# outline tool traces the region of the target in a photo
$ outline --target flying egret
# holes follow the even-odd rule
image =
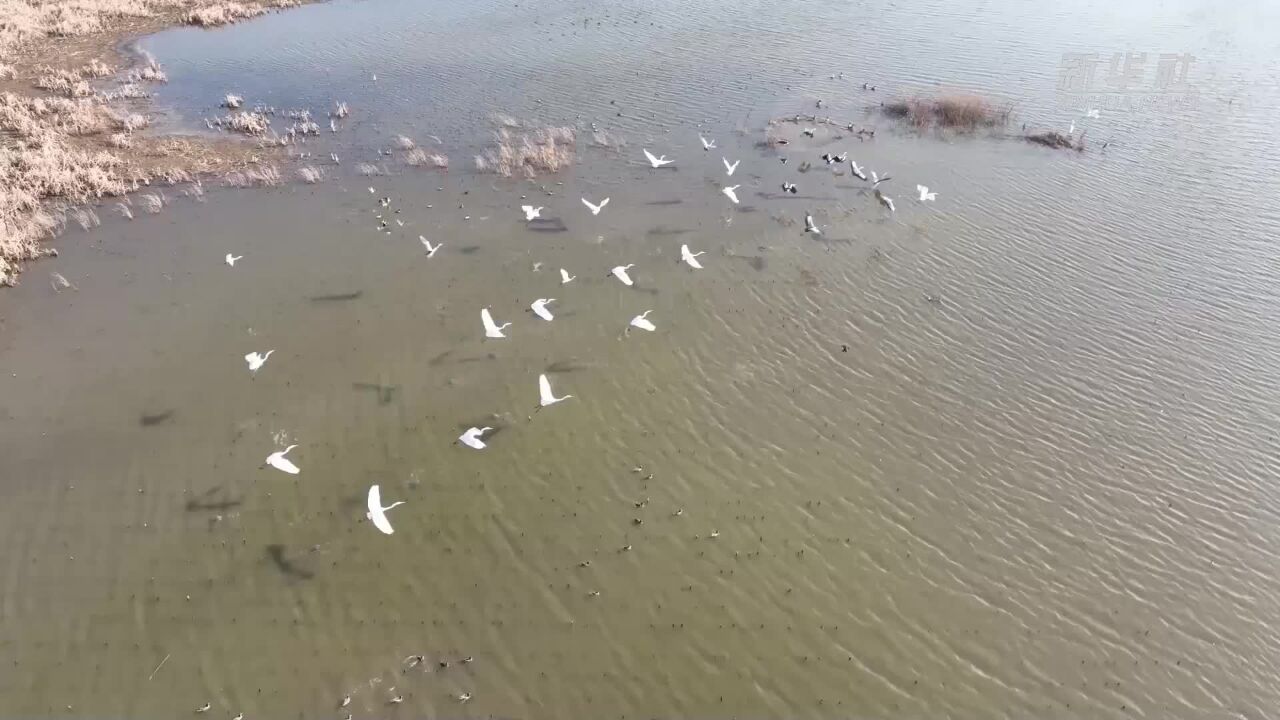
[[[610,198],[606,198],[597,205],[593,204],[584,198],[582,199],[583,204],[590,210],[593,215],[598,215],[603,208],[608,204]]]
[[[666,159],[665,154],[660,157],[656,157],[646,149],[643,149],[643,152],[653,168],[659,168],[665,165],[670,164],[675,161]]]
[[[936,201],[937,193],[935,192],[930,192],[928,187],[923,185],[917,185],[917,188],[921,202],[932,201]]]
[[[523,205],[521,208],[525,215],[527,222],[539,218],[543,207],[535,207],[528,205]]]
[[[868,179],[862,168],[857,165],[856,161],[851,159],[849,162],[852,174],[857,177],[865,181]]]
[[[804,233],[822,234],[820,230],[816,225],[811,214],[806,214],[805,219],[805,226]]]
[[[1072,120],[1069,127],[1067,134],[1069,135],[1073,135],[1075,130],[1075,125],[1074,120]]]
[[[640,315],[636,316],[630,321],[629,325],[641,329],[652,332],[656,330],[656,326],[652,322],[647,319],[647,317],[653,310],[648,310]]]
[[[736,185],[734,186],[729,186],[722,188],[722,192],[735,204],[740,203],[735,192],[737,188],[741,187],[741,185]]]
[[[560,272],[562,284],[566,284],[574,280],[576,276],[571,276],[565,269],[561,268]]]
[[[375,484],[369,488],[367,499],[368,511],[366,516],[382,533],[390,535],[395,531],[386,516],[386,511],[405,503],[405,501],[398,501],[384,507],[381,502],[379,485]]]
[[[264,354],[255,351],[246,354],[244,358],[248,365],[249,370],[255,374],[265,363],[269,357],[274,351],[274,349],[268,351]]]
[[[265,464],[288,474],[299,474],[300,470],[292,461],[284,456],[298,445],[291,445],[283,450],[271,453],[265,460]]]
[[[697,261],[697,257],[705,253],[705,251],[701,251],[696,253],[691,252],[689,247],[686,243],[681,246],[681,257],[684,262],[693,268],[698,269],[702,269],[702,265]]]
[[[433,246],[425,237],[420,235],[419,238],[421,242],[426,249],[428,259],[432,258],[437,251],[443,247],[443,243],[439,243]]]
[[[705,150],[716,149],[715,140],[708,141],[704,136],[699,135],[699,138]]]
[[[798,191],[796,184],[792,183],[784,182],[781,187],[784,193],[789,192],[792,194],[796,194]]]
[[[534,313],[539,317],[547,321],[552,321],[554,318],[553,314],[546,308],[548,304],[556,300],[553,298],[539,298],[532,303],[531,308]]]
[[[634,266],[634,264],[630,264],[623,266],[616,266],[611,269],[611,273],[621,281],[625,285],[632,286],[633,282],[628,273],[628,270]]]
[[[486,448],[486,443],[481,439],[481,435],[493,429],[490,427],[485,427],[481,428],[471,427],[462,434],[459,438],[459,442],[473,449],[480,450]]]
[[[813,138],[816,132],[816,128],[802,128],[802,134],[808,137]]]
[[[895,212],[895,207],[892,199],[885,195],[877,189],[875,192],[875,197],[884,207],[888,208],[891,212]]]
[[[207,702],[202,706],[195,710],[196,713],[204,713],[208,712],[211,708],[211,704]]]
[[[833,162],[837,164],[845,162],[848,156],[848,152],[843,153],[832,156]]]
[[[1094,109],[1089,109],[1086,113],[1086,117],[1091,118],[1095,118],[1095,119],[1100,117],[1100,110],[1096,108],[1092,108]]]
[[[457,696],[458,701],[464,703],[472,699],[472,695],[469,693],[462,693]]]
[[[741,161],[735,161],[734,163],[730,164],[728,160],[722,157],[722,161],[726,169],[727,176],[732,176],[736,170]]]
[[[502,331],[512,323],[508,322],[500,326],[495,323],[488,308],[484,308],[481,313],[482,321],[485,331],[486,338],[504,338],[505,336]]]
[[[225,261],[229,266],[234,267],[235,263],[240,260],[244,256],[235,256],[228,252],[225,257]]]
[[[554,396],[546,373],[539,375],[539,383],[540,407],[545,407],[569,399],[573,395],[567,395],[558,398]]]
[[[878,185],[891,179],[891,177],[887,176],[883,178],[879,178],[876,172],[873,170],[871,174],[873,187],[878,187]]]

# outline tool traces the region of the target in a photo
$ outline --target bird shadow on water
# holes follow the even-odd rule
[[[345,302],[360,299],[363,295],[363,290],[346,293],[328,294],[309,297],[310,302],[315,303]]]
[[[684,201],[681,199],[664,199],[662,200],[657,200],[646,202],[645,205],[652,206],[666,206],[682,204]]]
[[[731,254],[727,256],[732,259],[742,261],[749,265],[754,270],[758,272],[766,270],[767,260],[762,256],[748,256]]]
[[[550,233],[557,233],[568,232],[568,228],[562,220],[558,218],[549,218],[547,219],[536,219],[527,223],[527,228],[533,232]]]
[[[660,226],[647,231],[645,235],[662,237],[665,236],[676,236],[693,232],[693,229],[681,228],[669,228],[666,226]]]
[[[234,498],[220,499],[213,498],[224,489],[219,485],[211,488],[195,498],[187,501],[184,507],[187,512],[218,512],[233,509],[242,505],[242,501]]]
[[[139,417],[139,424],[143,427],[153,427],[161,424],[172,418],[176,414],[176,409],[169,409],[161,412],[152,414],[144,413]]]
[[[590,364],[583,363],[575,359],[555,361],[545,368],[546,372],[556,374],[577,372],[587,370],[592,368]]]
[[[458,252],[465,255],[470,255],[474,254],[480,250],[482,246],[476,245],[472,245],[459,248]]]
[[[296,564],[286,556],[285,547],[280,544],[268,544],[265,549],[267,557],[278,571],[287,578],[291,580],[308,580],[314,578],[314,573]]]
[[[378,401],[378,404],[384,406],[392,403],[395,395],[399,388],[393,385],[383,385],[374,383],[354,382],[351,387],[358,391],[367,391],[375,393]]]

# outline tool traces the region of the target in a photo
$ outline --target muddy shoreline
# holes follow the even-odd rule
[[[140,11],[131,7],[112,8],[107,4],[84,7],[53,1],[5,9],[11,20],[0,31],[0,286],[14,285],[27,262],[57,253],[51,243],[68,221],[90,226],[99,222],[93,206],[105,206],[108,198],[119,198],[116,212],[131,215],[129,195],[135,191],[189,185],[184,194],[199,194],[203,180],[261,166],[267,169],[283,155],[279,143],[240,135],[173,134],[149,129],[154,112],[151,95],[155,86],[166,81],[162,67],[135,47],[138,39],[165,29],[182,25],[211,28],[306,4],[309,0],[268,0],[256,3],[221,3],[210,0],[161,0]]]

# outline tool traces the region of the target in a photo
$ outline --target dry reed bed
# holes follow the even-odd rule
[[[494,146],[485,150],[474,158],[476,168],[481,171],[495,173],[504,177],[523,176],[531,179],[542,173],[557,173],[567,168],[574,162],[577,132],[571,127],[544,127],[520,131],[521,124],[506,115],[495,115],[490,117],[499,127],[494,134]]]
[[[1008,122],[1010,108],[998,109],[985,99],[974,95],[947,95],[931,98],[915,97],[907,99],[898,99],[883,104],[880,109],[886,116],[904,121],[919,129],[934,127],[953,130],[968,131],[1001,126]]]
[[[298,0],[256,0],[246,3],[193,0],[0,0],[0,81],[7,83],[0,95],[0,285],[15,283],[22,262],[55,252],[41,245],[61,229],[67,214],[84,228],[98,224],[92,208],[69,209],[75,205],[126,194],[153,182],[189,182],[197,173],[218,172],[249,162],[249,150],[214,141],[154,137],[140,131],[149,123],[146,115],[110,103],[145,100],[150,94],[143,85],[166,80],[163,70],[146,55],[121,77],[107,61],[97,58],[80,66],[68,66],[69,58],[85,55],[66,52],[66,38],[87,36],[76,48],[115,59],[120,56],[117,46],[121,34],[149,32],[177,24],[214,26],[260,15],[272,9],[295,6]],[[223,176],[230,183],[258,186],[280,183],[279,172],[272,168],[249,169]],[[147,211],[164,207],[164,195],[153,191],[139,200]],[[120,83],[115,90],[96,90],[93,83],[114,76]],[[127,199],[116,207],[122,215],[133,216]]]

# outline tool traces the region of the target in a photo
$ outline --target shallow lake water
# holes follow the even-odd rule
[[[1256,4],[1164,3],[860,2],[444,3],[395,0],[313,5],[212,32],[178,29],[139,41],[170,73],[155,106],[172,127],[200,128],[227,91],[258,104],[325,112],[345,100],[353,114],[300,146],[326,181],[186,197],[175,187],[163,212],[69,230],[0,305],[0,715],[175,718],[210,702],[210,716],[281,717],[1109,717],[1266,718],[1280,704],[1277,456],[1276,209],[1277,11]],[[1148,84],[1161,53],[1193,55],[1194,100],[1108,93],[1097,118],[1058,88],[1064,53],[1111,53],[1145,52]],[[1015,105],[1010,127],[969,136],[908,131],[877,116],[882,99],[943,89],[972,90]],[[529,181],[477,171],[471,158],[491,145],[499,115],[578,131],[573,166]],[[1051,151],[1016,139],[1020,125],[1065,129],[1073,120],[1088,137],[1086,153]],[[867,184],[817,158],[838,150],[886,176],[896,213],[879,208]],[[815,112],[842,120],[805,138],[795,122],[773,126],[791,144],[764,145],[770,118]],[[395,135],[450,157],[449,171],[409,167]],[[383,536],[365,518],[365,493],[379,484],[395,530]],[[291,444],[299,476],[261,467],[267,454]],[[496,427],[482,453],[454,442],[472,424]],[[535,411],[541,372],[568,401]],[[483,338],[480,309],[511,325],[504,340]],[[537,297],[555,298],[550,324],[528,312]],[[703,252],[701,271],[679,263],[682,243]],[[641,148],[676,158],[673,168],[650,169]],[[648,310],[656,332],[627,331],[629,319]],[[622,286],[608,270],[633,262],[634,287]],[[546,222],[527,226],[518,207],[541,205]],[[275,350],[255,375],[242,356]],[[936,203],[916,200],[917,182],[938,191]],[[579,198],[611,201],[593,217]],[[445,245],[429,260],[417,236]],[[860,141],[844,120],[877,132]],[[803,233],[806,212],[824,232]],[[726,178],[721,156],[742,164]],[[738,184],[736,206],[719,189]]]

